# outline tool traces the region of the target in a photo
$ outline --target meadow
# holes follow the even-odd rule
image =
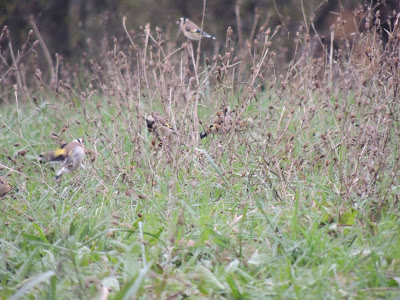
[[[399,14],[385,44],[380,41],[379,24],[351,36],[347,34],[334,46],[334,30],[344,30],[340,18],[326,38],[312,38],[303,25],[290,40],[296,50],[287,64],[280,50],[286,37],[281,28],[256,28],[253,42],[237,45],[230,27],[220,49],[212,49],[213,41],[186,42],[178,46],[165,39],[162,29],[148,25],[132,35],[129,30],[129,20],[122,20],[127,36],[113,39],[110,47],[104,46],[103,55],[95,59],[83,52],[80,63],[70,64],[56,54],[45,70],[39,66],[36,49],[46,48],[31,32],[17,54],[10,41],[2,52],[3,63],[1,68],[0,141],[0,173],[13,187],[0,201],[0,294],[2,299],[287,299],[394,299],[400,297],[400,237],[399,206],[400,131],[399,82],[400,43]],[[64,176],[57,182],[53,177],[60,166],[39,163],[39,155],[75,138],[82,138],[86,149],[85,168]],[[179,137],[177,145],[160,140],[147,130],[145,118],[155,110],[166,118]],[[209,128],[218,112],[225,109],[232,111],[234,124],[230,129],[200,139],[200,133]],[[8,30],[4,28],[0,40],[7,41]],[[312,39],[321,49],[316,55]],[[203,44],[211,48],[203,52]]]

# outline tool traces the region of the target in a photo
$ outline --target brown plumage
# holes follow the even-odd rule
[[[63,175],[74,171],[78,169],[82,164],[85,154],[85,152],[82,139],[75,139],[69,143],[65,144],[53,151],[42,153],[39,158],[40,161],[45,163],[54,162],[61,162],[62,164],[61,169],[56,173],[55,179],[57,179]]]
[[[177,22],[180,26],[181,30],[186,37],[190,40],[198,41],[199,40],[203,37],[210,38],[215,40],[216,38],[205,32],[204,31],[202,32],[200,27],[198,26],[187,18],[181,17]]]
[[[175,130],[169,125],[167,121],[164,117],[160,116],[158,112],[154,112],[146,118],[146,124],[149,131],[150,132],[152,132],[159,141],[165,141],[165,140],[171,143],[178,143],[179,141],[179,136]]]
[[[223,110],[219,111],[216,113],[216,117],[214,118],[212,123],[205,131],[200,133],[200,138],[202,139],[206,137],[210,134],[216,134],[225,132],[229,132],[234,124],[233,117],[234,117],[232,112],[231,112],[227,106]]]
[[[0,198],[4,196],[11,191],[11,185],[7,183],[3,177],[0,177]]]
[[[82,139],[74,139],[72,142],[64,144],[58,148],[52,151],[42,153],[39,157],[39,161],[42,163],[55,162],[63,162],[76,146],[81,145],[82,145]]]

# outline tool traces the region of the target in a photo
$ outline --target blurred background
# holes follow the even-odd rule
[[[38,0],[31,1],[20,0],[2,0],[0,7],[0,19],[1,29],[7,24],[14,49],[26,41],[27,33],[35,23],[51,54],[58,53],[73,60],[89,50],[94,52],[106,43],[112,44],[114,37],[121,38],[125,37],[122,26],[122,17],[127,16],[127,28],[133,33],[140,33],[140,26],[145,26],[148,22],[153,29],[157,26],[161,28],[167,40],[176,40],[178,44],[185,41],[183,35],[178,36],[179,29],[176,23],[179,17],[184,16],[199,24],[201,23],[203,7],[203,1],[167,0]],[[312,21],[319,34],[329,34],[329,27],[341,13],[351,14],[354,9],[361,5],[361,9],[367,9],[368,4],[379,9],[382,15],[392,15],[394,9],[399,10],[400,0],[379,1],[375,0],[364,1],[356,0],[317,0],[278,0],[243,0],[239,1],[221,0],[215,0],[206,2],[205,30],[216,37],[223,45],[228,25],[234,29],[234,38],[243,43],[248,39],[254,37],[254,31],[263,26],[273,28],[278,25],[282,25],[282,35],[289,37],[294,36],[300,25],[308,23]],[[309,33],[313,33],[309,26]]]

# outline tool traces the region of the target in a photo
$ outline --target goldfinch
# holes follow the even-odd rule
[[[174,143],[178,142],[179,138],[177,133],[168,123],[165,118],[159,115],[158,112],[154,112],[146,118],[146,123],[148,130],[154,134],[159,141],[167,140],[168,141]]]
[[[200,133],[200,139],[202,139],[206,137],[210,134],[216,134],[225,132],[229,132],[234,124],[233,123],[233,117],[232,113],[227,106],[223,110],[216,112],[216,116],[213,120],[212,125],[209,126],[205,131]]]
[[[5,178],[0,177],[0,198],[4,196],[8,193],[9,193],[11,189],[11,185],[7,183],[4,179]]]
[[[205,32],[204,31],[202,32],[200,27],[198,26],[187,18],[183,17],[177,21],[177,24],[179,24],[182,31],[185,36],[190,40],[197,41],[201,39],[203,37],[210,38],[215,40],[216,38]]]
[[[56,174],[55,179],[57,179],[64,174],[72,172],[78,169],[82,164],[83,160],[85,156],[85,152],[82,139],[74,139],[72,142],[65,144],[53,151],[47,152],[41,154],[39,160],[46,163],[53,162],[62,162],[61,168]]]

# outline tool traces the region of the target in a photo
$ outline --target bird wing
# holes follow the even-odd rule
[[[56,148],[58,149],[54,150],[54,158],[57,159],[65,159],[65,158],[67,154],[67,153],[66,149],[65,149],[61,147],[62,148]],[[65,145],[64,146],[65,148]]]
[[[65,149],[59,148],[56,149],[56,150],[48,152],[44,152],[39,156],[39,160],[41,163],[58,162],[63,161],[66,159],[67,155]]]
[[[197,25],[192,22],[188,20],[184,25],[186,31],[193,33],[201,34],[202,33],[200,28]]]
[[[202,34],[202,33],[200,29],[192,28],[190,29],[188,29],[186,30],[192,33],[199,34],[199,35]]]
[[[82,147],[82,146],[79,141],[75,140],[71,142],[63,145],[55,150],[54,151],[54,158],[57,160],[61,160],[66,159],[77,146]]]

